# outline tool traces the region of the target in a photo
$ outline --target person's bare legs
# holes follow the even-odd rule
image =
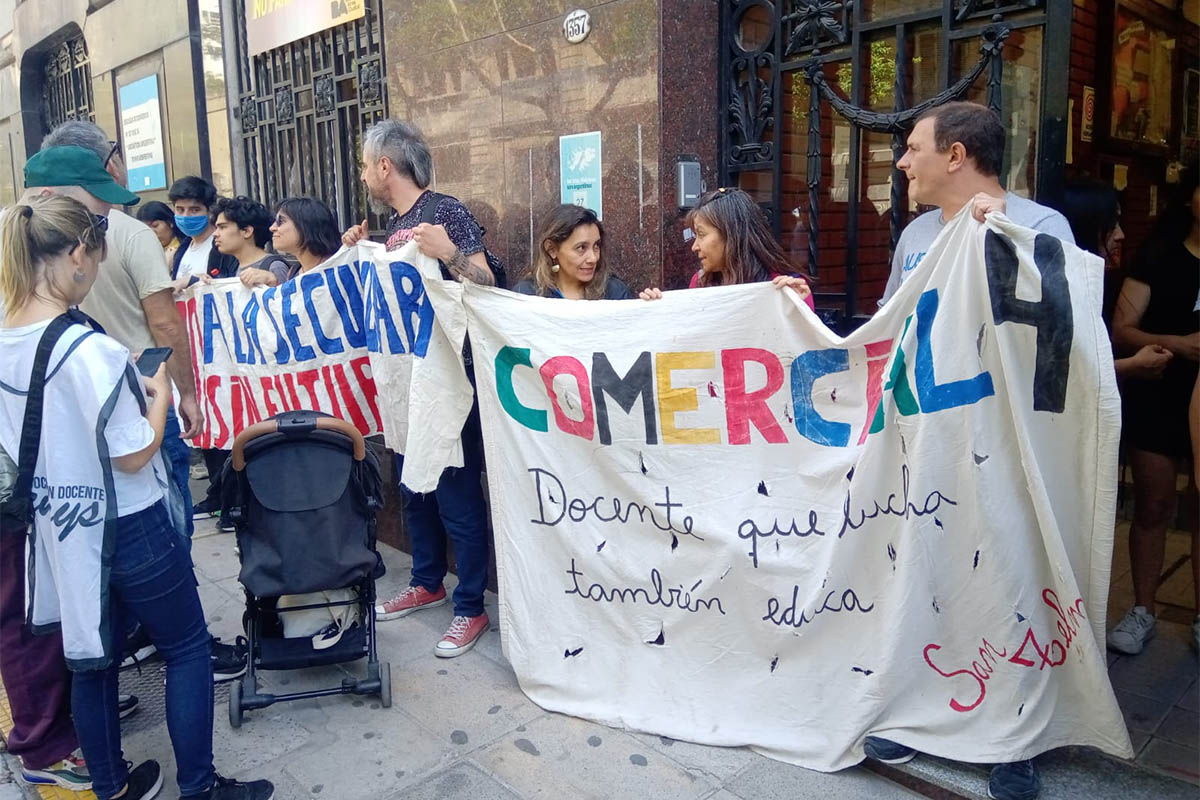
[[[1129,536],[1131,567],[1134,587],[1135,605],[1145,607],[1150,614],[1155,614],[1155,598],[1163,566],[1166,531],[1175,509],[1175,485],[1176,463],[1170,456],[1135,449],[1131,451],[1135,510]]]

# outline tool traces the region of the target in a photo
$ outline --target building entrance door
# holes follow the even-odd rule
[[[1047,52],[1049,13],[1041,0],[728,0],[722,3],[720,83],[720,176],[723,185],[741,186],[761,203],[794,263],[817,276],[818,304],[829,322],[848,327],[861,312],[871,313],[886,284],[892,248],[916,208],[908,199],[904,174],[894,168],[913,120],[929,108],[958,98],[984,102],[999,112],[1009,134],[1002,180],[1010,191],[1033,197],[1040,177],[1039,150],[1045,146],[1043,131],[1055,127],[1042,98],[1049,55],[1066,57],[1067,39],[1051,54]]]

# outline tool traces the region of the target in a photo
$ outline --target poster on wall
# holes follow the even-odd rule
[[[167,188],[163,137],[163,129],[159,96],[158,75],[151,75],[118,89],[121,125],[121,135],[128,174],[128,187],[130,191],[141,192]]]
[[[602,221],[602,162],[601,131],[560,136],[560,202],[590,208]]]
[[[249,55],[253,56],[338,25],[362,18],[365,14],[365,0],[246,0],[246,33]]]
[[[1176,38],[1125,6],[1117,4],[1113,48],[1113,68],[1110,134],[1114,138],[1134,142],[1165,146],[1172,122],[1172,61]]]

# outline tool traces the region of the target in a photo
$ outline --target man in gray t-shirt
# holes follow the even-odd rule
[[[1074,243],[1068,221],[1056,211],[1005,191],[999,180],[1005,142],[1004,129],[996,113],[975,103],[953,102],[931,109],[918,119],[907,141],[907,150],[896,165],[908,176],[910,197],[919,204],[938,206],[914,220],[902,233],[894,255],[891,274],[880,307],[894,295],[904,280],[916,269],[948,219],[953,218],[974,199],[973,215],[981,222],[986,214],[997,210],[1020,224]],[[994,765],[989,779],[988,796],[997,800],[1035,800],[1041,788],[1040,777],[1032,759]],[[907,762],[917,754],[914,748],[880,737],[868,736],[864,744],[867,757],[891,764]]]
[[[908,176],[910,197],[919,204],[939,206],[913,220],[903,231],[897,244],[887,285],[878,305],[882,307],[920,263],[947,220],[951,219],[972,199],[976,199],[975,216],[981,220],[986,212],[999,211],[1020,225],[1038,230],[1075,244],[1068,221],[1057,211],[1004,190],[998,178],[1004,149],[1004,132],[999,120],[986,107],[971,103],[952,103],[932,110],[918,120],[908,139],[908,149],[896,165]]]

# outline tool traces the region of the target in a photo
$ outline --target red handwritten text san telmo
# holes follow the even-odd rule
[[[971,712],[983,702],[987,693],[987,683],[1003,659],[1020,667],[1054,668],[1065,663],[1071,644],[1079,632],[1084,614],[1082,597],[1064,610],[1056,592],[1047,588],[1042,593],[1043,600],[1054,612],[1057,617],[1055,624],[1057,636],[1044,645],[1039,641],[1030,623],[1018,648],[1010,657],[1007,648],[998,649],[985,638],[981,640],[977,659],[972,660],[969,667],[947,671],[934,662],[933,654],[943,648],[934,642],[926,645],[923,652],[924,658],[929,667],[946,679],[969,678],[975,685],[975,692],[965,702],[953,695],[949,701],[950,708],[958,712]]]

